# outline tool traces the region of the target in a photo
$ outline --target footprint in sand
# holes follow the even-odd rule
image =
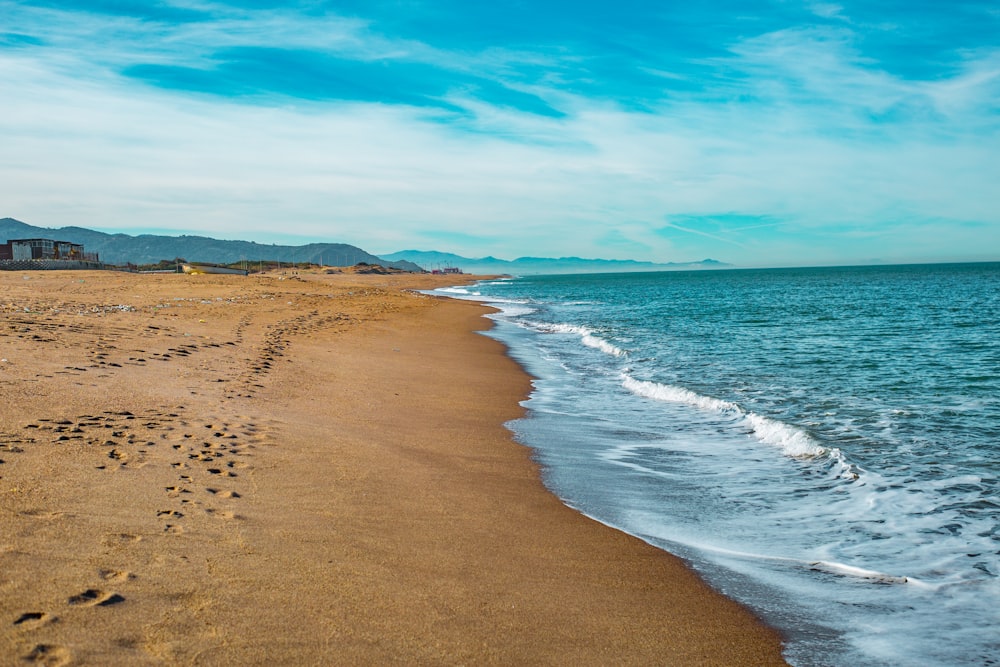
[[[223,490],[212,488],[206,488],[207,492],[214,495],[219,498],[231,499],[234,498],[241,498],[240,494],[234,491],[228,490]]]
[[[23,516],[31,517],[32,518],[47,521],[58,519],[66,515],[66,512],[53,511],[49,511],[38,509],[33,510],[27,510],[20,513]]]
[[[25,629],[32,629],[58,621],[57,617],[45,612],[25,612],[12,623],[16,626],[21,626]]]
[[[105,581],[115,583],[121,583],[136,578],[136,575],[128,571],[122,570],[104,569],[97,572],[100,578]]]
[[[125,598],[119,594],[112,592],[108,592],[97,589],[89,589],[68,599],[68,604],[80,606],[110,606],[124,602]]]
[[[105,537],[104,544],[111,546],[115,544],[122,544],[135,543],[141,541],[144,538],[140,535],[125,533],[120,533],[116,534],[110,534]]]
[[[61,646],[48,644],[37,644],[30,652],[22,657],[22,660],[29,663],[51,667],[59,667],[70,664],[73,655],[65,648]]]

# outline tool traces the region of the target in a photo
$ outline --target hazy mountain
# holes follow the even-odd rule
[[[481,258],[469,258],[449,253],[426,251],[408,250],[381,256],[385,260],[414,262],[429,270],[447,267],[458,267],[465,273],[482,274],[510,274],[515,275],[538,274],[628,272],[724,268],[732,265],[711,259],[684,263],[658,263],[630,260],[616,260],[586,259],[574,257],[552,258],[524,257],[509,261],[489,256]]]
[[[309,262],[334,266],[350,266],[361,262],[414,271],[453,267],[472,274],[511,274],[515,275],[569,273],[623,272],[724,268],[732,265],[710,259],[685,263],[658,263],[628,260],[581,259],[576,257],[552,258],[524,257],[510,261],[489,256],[475,259],[449,253],[408,250],[378,257],[354,246],[336,243],[316,243],[299,246],[271,245],[239,240],[221,240],[199,236],[177,236],[110,234],[80,227],[45,228],[32,226],[11,218],[2,218],[0,222],[0,242],[20,238],[46,238],[83,244],[87,252],[99,252],[102,261],[114,264],[147,264],[180,257],[189,261],[223,263],[264,260],[287,262]]]
[[[137,264],[155,263],[163,259],[183,258],[189,261],[223,263],[263,260],[287,262],[308,262],[336,266],[348,266],[363,262],[418,272],[420,267],[410,262],[384,260],[354,246],[336,243],[316,243],[300,246],[269,245],[246,241],[221,240],[199,236],[174,236],[110,234],[79,227],[45,228],[32,226],[10,218],[2,218],[0,222],[0,242],[21,238],[46,238],[83,244],[87,252],[98,252],[102,261],[114,264],[132,263]]]

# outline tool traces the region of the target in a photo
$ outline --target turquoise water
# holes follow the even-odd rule
[[[549,488],[577,510],[684,557],[718,589],[746,603],[787,636],[787,659],[795,665],[976,665],[1000,663],[1000,263],[528,277],[447,290],[448,295],[485,301],[499,307],[493,332],[536,379],[525,418],[509,424],[519,440],[534,449]]]

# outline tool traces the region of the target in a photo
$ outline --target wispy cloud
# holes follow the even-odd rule
[[[670,232],[677,231],[687,234],[693,234],[717,241],[742,247],[746,247],[744,243],[717,233],[711,233],[689,227],[679,225],[668,221],[664,226],[657,229],[656,232],[661,235],[667,236]]]

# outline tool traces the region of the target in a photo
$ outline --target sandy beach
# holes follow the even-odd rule
[[[454,284],[455,276],[327,274],[323,272],[242,276],[145,275],[81,271],[0,273],[0,662],[12,665],[317,665],[398,664],[609,665],[782,665],[780,638],[741,606],[714,592],[676,558],[572,511],[544,489],[529,450],[515,443],[503,423],[518,417],[531,381],[497,342],[475,333],[489,325],[479,304],[426,297],[406,290]]]

